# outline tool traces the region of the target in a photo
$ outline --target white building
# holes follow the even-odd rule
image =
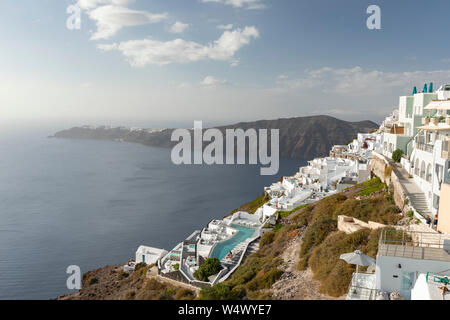
[[[396,114],[391,116],[386,119],[381,128],[383,137],[382,140],[383,145],[381,150],[384,155],[392,159],[392,153],[398,149],[402,150],[407,157],[411,155],[413,147],[412,144],[412,140],[418,131],[418,127],[422,125],[422,118],[429,113],[424,109],[432,100],[437,98],[437,93],[417,93],[411,96],[401,96],[399,99],[399,106]]]
[[[166,250],[141,245],[137,250],[136,253],[136,260],[135,258],[136,263],[145,263],[149,265],[156,263],[160,259],[168,253]]]
[[[423,118],[423,125],[418,128],[418,132],[414,140],[414,148],[411,157],[411,167],[410,172],[414,177],[416,183],[424,193],[427,199],[427,205],[433,214],[437,214],[439,208],[440,196],[442,184],[450,182],[450,156],[449,152],[450,130],[450,100],[433,100],[424,108],[432,116]]]
[[[348,292],[347,299],[352,300],[385,300],[391,293],[398,293],[406,300],[430,297],[430,285],[436,285],[437,278],[442,279],[450,276],[450,240],[437,233],[426,233],[406,232],[403,236],[392,237],[387,232],[383,232],[380,238],[378,253],[376,259],[376,274],[354,273]],[[437,297],[433,292],[432,298],[441,300],[447,297],[444,293]],[[423,274],[430,276],[424,285]],[[429,275],[438,275],[434,279]]]

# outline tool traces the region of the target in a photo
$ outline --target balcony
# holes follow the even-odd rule
[[[450,154],[449,150],[450,144],[450,140],[444,140],[442,144],[442,148],[441,157],[446,160],[450,160]]]
[[[423,143],[420,143],[416,142],[416,149],[417,149],[428,152],[433,153],[434,145],[427,144]]]
[[[402,231],[397,231],[394,233],[384,230],[380,236],[378,255],[423,260],[429,260],[450,262],[450,241],[446,235],[435,232],[424,232]]]
[[[378,291],[376,288],[376,274],[362,273],[361,272],[357,273],[353,273],[346,300],[375,300],[377,296]]]

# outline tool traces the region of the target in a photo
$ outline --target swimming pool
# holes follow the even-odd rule
[[[219,242],[214,248],[210,256],[215,257],[221,260],[235,247],[240,243],[253,236],[255,229],[247,227],[236,225],[230,225],[239,231],[231,238],[225,241]]]

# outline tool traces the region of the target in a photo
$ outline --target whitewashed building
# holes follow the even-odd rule
[[[136,253],[136,260],[135,258],[136,263],[145,263],[149,265],[156,263],[160,259],[168,253],[166,250],[141,245],[137,250]]]
[[[442,184],[450,182],[450,156],[449,152],[450,130],[450,100],[433,100],[424,108],[431,117],[424,117],[422,126],[418,127],[418,132],[414,139],[414,147],[411,156],[411,167],[410,172],[414,177],[416,183],[424,193],[427,199],[427,205],[433,214],[437,214],[439,210],[440,196]],[[437,96],[444,96],[438,93]]]
[[[423,109],[433,100],[437,98],[437,93],[417,93],[411,96],[401,96],[399,99],[399,106],[394,115],[391,116],[386,119],[381,128],[383,137],[382,139],[383,143],[381,151],[387,157],[392,158],[392,153],[398,149],[402,150],[405,155],[410,156],[413,150],[412,141],[418,131],[418,127],[422,125],[422,118],[430,112]]]

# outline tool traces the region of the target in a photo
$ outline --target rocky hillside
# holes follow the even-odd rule
[[[204,289],[200,293],[200,299],[249,299],[254,300],[269,299],[293,300],[344,299],[355,267],[339,259],[341,254],[351,252],[357,249],[370,256],[375,257],[378,249],[378,242],[381,230],[363,229],[349,235],[337,230],[337,216],[342,215],[356,218],[366,222],[372,221],[384,224],[392,235],[397,235],[392,227],[398,225],[402,218],[401,211],[395,206],[393,198],[386,185],[377,178],[348,189],[341,193],[327,197],[313,204],[303,206],[282,214],[281,220],[271,231],[264,234],[260,241],[260,249],[249,256],[235,272],[230,279],[213,287]]]
[[[355,267],[339,259],[340,254],[351,252],[357,249],[372,257],[376,256],[381,230],[363,229],[352,234],[337,231],[337,215],[346,215],[365,221],[373,221],[385,224],[394,236],[396,231],[390,227],[401,225],[409,217],[403,218],[399,209],[395,205],[391,194],[383,183],[378,179],[374,179],[321,200],[316,203],[300,207],[281,215],[277,225],[270,231],[264,234],[260,241],[260,249],[248,256],[244,263],[237,269],[230,279],[213,287],[200,290],[196,288],[159,277],[154,267],[140,264],[134,272],[128,274],[122,271],[122,266],[109,266],[88,272],[83,275],[83,289],[75,294],[58,296],[60,300],[147,300],[173,299],[238,300],[242,299],[261,300],[267,299],[286,300],[317,300],[344,299]],[[248,206],[262,202],[258,199],[243,206]]]
[[[269,120],[264,120],[252,122],[238,123],[233,125],[218,127],[223,133],[226,129],[231,129],[240,128],[246,130],[251,128],[256,129],[279,129],[280,137],[280,156],[284,158],[292,158],[309,159],[328,155],[329,151],[333,145],[340,144],[345,144],[357,136],[358,132],[368,132],[379,127],[377,124],[371,121],[349,122],[341,120],[328,116],[312,116],[310,117],[301,117],[285,119]],[[131,131],[127,128],[83,127],[77,127],[58,132],[53,136],[59,138],[112,140],[139,143],[150,146],[163,147],[170,147],[174,145],[170,140],[173,129],[167,129],[159,131],[150,132],[146,131]]]

